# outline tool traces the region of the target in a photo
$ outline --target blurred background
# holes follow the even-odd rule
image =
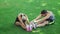
[[[0,34],[60,34],[60,0],[0,0]],[[30,21],[37,17],[40,13],[40,11],[45,10],[43,9],[48,10],[52,11],[55,15],[56,20],[55,18],[55,24],[53,25],[48,26],[41,28],[36,28],[38,29],[31,31],[33,32],[28,32],[24,30],[20,27],[15,26],[14,23],[16,18],[19,13],[26,13],[24,14],[28,15]]]

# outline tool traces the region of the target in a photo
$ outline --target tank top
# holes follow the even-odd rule
[[[53,19],[55,19],[54,15],[50,10],[49,13],[50,11],[50,15],[49,19],[55,20]]]

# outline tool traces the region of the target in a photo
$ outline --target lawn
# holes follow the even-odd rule
[[[60,34],[60,0],[0,0],[0,34]],[[33,32],[28,32],[24,30],[20,27],[15,26],[14,23],[16,18],[19,13],[24,13],[28,15],[30,21],[35,18],[39,15],[41,10],[43,10],[44,9],[49,10],[53,12],[55,15],[55,24],[48,26],[40,28],[36,28],[38,29],[31,31]]]

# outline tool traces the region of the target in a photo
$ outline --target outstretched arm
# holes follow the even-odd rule
[[[41,15],[40,15],[35,19],[37,20],[41,18]]]
[[[40,15],[35,19],[34,20],[34,21],[40,19],[41,17],[41,15]]]
[[[42,21],[44,21],[50,17],[50,13],[46,13],[48,14],[43,18],[42,17]]]

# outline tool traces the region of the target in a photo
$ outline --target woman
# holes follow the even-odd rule
[[[20,26],[24,29],[26,29],[26,23],[30,23],[29,22],[27,15],[26,15],[22,13],[20,13],[16,19],[15,24]]]

